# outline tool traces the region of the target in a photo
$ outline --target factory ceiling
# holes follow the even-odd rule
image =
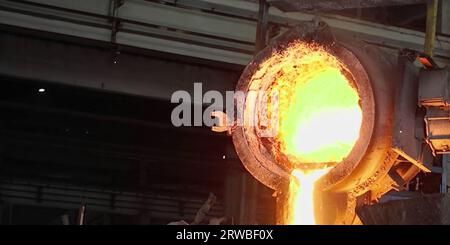
[[[285,12],[304,11],[318,11],[341,10],[347,9],[366,8],[383,7],[419,4],[423,4],[427,2],[427,0],[268,0],[267,2],[273,6],[276,7]],[[256,0],[248,0],[254,2],[259,2]]]
[[[78,1],[63,0],[59,1],[49,0],[15,1],[1,0],[0,5],[0,23],[7,26],[12,26],[67,35],[116,44],[120,46],[130,46],[234,64],[244,65],[251,60],[255,47],[256,24],[258,13],[258,3],[242,0],[219,1],[215,0],[174,0],[159,1],[127,0],[115,5],[110,0]],[[398,48],[406,47],[418,50],[422,48],[424,41],[424,5],[397,6],[376,8],[359,11],[353,9],[325,11],[322,17],[331,26],[358,36],[371,43],[383,46],[396,52]],[[311,20],[315,14],[302,12],[285,13],[275,7],[269,10],[269,24],[280,28],[284,31],[302,21]],[[450,38],[440,35],[436,44],[437,59],[445,63],[449,61]],[[312,7],[332,1],[309,1]],[[272,1],[277,7],[281,2],[291,3],[295,1]],[[390,5],[399,1],[382,1]],[[353,1],[349,1],[349,6],[353,6]],[[416,0],[409,3],[421,1]]]

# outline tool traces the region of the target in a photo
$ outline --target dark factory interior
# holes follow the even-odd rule
[[[175,127],[170,119],[178,101],[171,101],[172,93],[181,90],[193,92],[194,83],[202,83],[204,91],[233,91],[241,86],[251,68],[252,59],[271,50],[268,46],[290,29],[320,17],[339,38],[354,38],[394,56],[403,50],[415,51],[419,60],[426,69],[440,71],[450,64],[450,0],[340,1],[239,0],[225,1],[203,0],[93,0],[76,1],[62,0],[0,0],[0,225],[115,225],[220,224],[224,225],[279,224],[279,199],[284,193],[253,171],[247,156],[239,148],[236,137],[213,131],[207,126]],[[381,185],[364,191],[355,200],[358,221],[345,219],[330,223],[397,224],[450,224],[450,209],[437,210],[441,203],[449,203],[448,184],[450,162],[444,146],[441,152],[429,134],[421,138],[421,154],[433,156],[430,161],[410,159],[406,148],[389,151],[393,159],[389,169],[382,169],[398,185],[390,184],[384,190]],[[412,131],[421,124],[431,125],[427,112],[436,102],[419,96],[423,107],[414,112],[416,125],[408,124]],[[422,205],[431,205],[432,212],[406,219],[393,212],[396,208],[413,211]],[[440,137],[450,143],[450,130]],[[447,100],[450,80],[447,69],[446,82]],[[192,108],[207,109],[208,103],[199,106],[193,103]],[[391,219],[384,217],[387,208],[391,211]],[[383,75],[391,78],[397,75],[386,71]],[[413,99],[414,111],[418,103]],[[395,134],[387,138],[399,139]]]

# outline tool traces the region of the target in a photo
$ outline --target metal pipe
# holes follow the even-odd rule
[[[266,0],[260,0],[259,3],[259,13],[257,27],[256,38],[255,53],[257,53],[266,47],[267,43],[268,18],[269,5]]]
[[[318,11],[341,10],[347,9],[362,8],[371,8],[378,7],[397,6],[406,5],[421,4],[426,2],[428,0],[318,0],[314,1],[308,0],[268,0],[269,3],[274,6],[285,12],[303,11],[307,10]]]
[[[448,177],[450,177],[449,170],[450,164],[450,160],[448,155],[444,155],[446,156],[443,156],[442,165],[442,178],[441,189],[441,193],[445,193],[444,194],[448,192]]]
[[[435,45],[436,39],[437,23],[438,7],[439,3],[438,0],[432,0],[427,3],[427,21],[426,26],[425,47],[425,53],[431,57],[433,56],[433,53]]]
[[[449,35],[450,35],[450,0],[442,0],[441,2],[440,0],[439,15],[440,15],[439,18],[438,25],[439,23],[438,33]]]
[[[78,225],[84,225],[85,214],[86,208],[86,201],[83,199],[81,203],[81,205],[79,209],[78,215],[76,223]]]

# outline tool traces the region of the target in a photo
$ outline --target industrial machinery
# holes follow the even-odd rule
[[[317,224],[361,224],[355,210],[357,206],[375,204],[387,191],[404,189],[408,182],[421,171],[429,172],[433,158],[450,150],[450,125],[449,70],[439,68],[428,55],[404,49],[396,55],[386,53],[381,49],[333,29],[319,19],[301,24],[273,40],[245,69],[235,90],[245,95],[243,100],[235,102],[236,107],[242,107],[242,123],[233,120],[224,125],[232,137],[235,148],[244,166],[260,182],[276,191],[278,209],[277,222],[284,225],[287,210],[284,206],[289,202],[289,186],[295,169],[307,170],[328,169],[315,185],[315,214]],[[273,129],[277,132],[271,136],[263,133]],[[330,135],[335,137],[328,146],[326,141]],[[276,106],[272,106],[270,102],[277,100]],[[255,93],[251,91],[264,91],[269,93]]]

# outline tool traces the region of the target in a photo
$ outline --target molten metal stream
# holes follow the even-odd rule
[[[315,171],[305,172],[297,169],[292,172],[292,179],[290,183],[289,190],[289,195],[288,214],[289,212],[288,220],[285,221],[286,224],[297,225],[315,225],[316,221],[315,217],[316,209],[314,204],[314,200],[315,182],[331,170],[331,168],[325,168],[327,169],[313,170]]]
[[[270,90],[278,92],[278,105],[279,119],[278,132],[275,139],[281,153],[289,159],[293,169],[289,192],[288,217],[285,224],[315,224],[314,211],[314,184],[331,169],[317,169],[320,163],[328,163],[333,166],[339,163],[349,155],[359,137],[362,120],[362,112],[359,102],[359,96],[348,77],[351,72],[335,57],[323,48],[299,42],[290,45],[285,51],[272,56],[261,65],[259,72],[274,78]]]

